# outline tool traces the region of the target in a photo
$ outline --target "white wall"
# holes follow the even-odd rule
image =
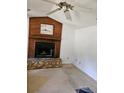
[[[60,56],[62,60],[62,62],[66,64],[67,63],[72,63],[76,66],[81,70],[90,76],[95,80],[98,78],[96,76],[97,72],[97,30],[96,25],[94,26],[86,27],[88,28],[83,28],[76,30],[75,29],[72,25],[64,24],[63,23],[62,38],[61,45]]]
[[[89,27],[76,30],[75,33],[75,54],[77,57],[77,61],[74,62],[75,65],[80,69],[90,76],[94,79],[96,80],[97,79],[96,75],[97,77],[96,73],[97,75],[97,33],[96,29],[97,30],[96,26],[93,26]]]
[[[67,63],[72,63],[74,60],[75,55],[73,54],[75,54],[74,51],[74,42],[75,32],[75,28],[72,26],[68,24],[63,24],[62,35],[61,46],[60,50],[61,48],[60,52],[60,56],[62,60],[62,62],[66,64]]]

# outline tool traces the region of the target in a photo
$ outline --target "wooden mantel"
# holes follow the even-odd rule
[[[55,43],[55,56],[53,57],[58,58],[59,58],[60,54],[61,37],[62,29],[62,23],[59,22],[51,18],[47,17],[31,17],[29,20],[29,32],[28,47],[28,58],[34,58],[35,56],[35,43],[38,42],[50,42]],[[40,33],[41,24],[49,24],[54,26],[53,33],[53,35],[49,35],[43,34]]]
[[[39,39],[50,40],[61,41],[61,39],[59,38],[51,37],[53,38],[49,37],[50,38],[41,36],[35,35],[30,37],[28,38],[31,39]]]

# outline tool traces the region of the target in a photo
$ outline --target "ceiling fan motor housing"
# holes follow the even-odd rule
[[[68,9],[73,10],[74,5],[73,7],[72,5],[67,3],[68,2],[61,2],[57,5],[61,8],[64,8],[65,6],[65,11],[66,11],[70,10]]]

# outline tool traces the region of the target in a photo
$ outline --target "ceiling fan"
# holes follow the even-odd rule
[[[76,7],[70,4],[65,1],[61,1],[58,3],[55,2],[50,0],[41,0],[52,4],[53,4],[57,6],[58,6],[58,8],[46,14],[48,15],[52,14],[58,11],[63,10],[65,15],[66,19],[71,21],[72,20],[70,12],[71,10],[74,11],[75,11],[74,8]],[[86,8],[84,9],[88,9],[88,10],[92,8]]]

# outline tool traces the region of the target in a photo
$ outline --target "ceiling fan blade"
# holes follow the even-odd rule
[[[95,9],[84,6],[79,3],[76,3],[75,1],[75,5],[73,9],[76,10],[80,11],[81,12],[94,13],[92,14],[96,13],[97,10]]]
[[[77,11],[81,13],[81,12],[84,13],[89,13],[96,14],[96,10],[90,9],[81,8],[76,6],[72,9],[75,11]]]
[[[74,15],[78,18],[80,18],[80,12],[76,10],[73,10]]]
[[[78,10],[82,12],[91,12],[92,9],[83,8],[78,6],[76,6],[75,5],[74,10]]]
[[[60,8],[58,8],[46,14],[48,15],[52,14],[62,9]]]
[[[92,8],[87,7],[79,3],[74,2],[76,3],[73,4],[77,7],[82,8],[88,10],[92,10]]]
[[[72,20],[69,10],[68,10],[64,11],[64,12],[66,19],[72,21]]]
[[[55,2],[50,0],[41,0],[52,4],[58,5],[56,4],[59,4]]]

